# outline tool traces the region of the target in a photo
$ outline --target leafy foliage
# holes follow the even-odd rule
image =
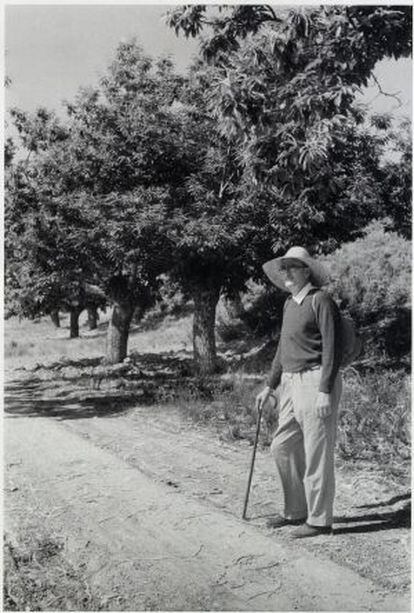
[[[364,118],[364,111],[353,103],[360,86],[366,85],[377,61],[388,56],[400,57],[409,55],[411,47],[411,12],[410,8],[368,7],[326,7],[283,9],[276,12],[268,6],[221,7],[209,11],[206,6],[186,6],[169,12],[169,23],[176,31],[195,36],[209,26],[202,48],[205,57],[216,66],[210,103],[217,116],[223,135],[236,145],[246,182],[256,187],[257,198],[267,203],[273,235],[273,249],[278,252],[293,243],[309,243],[310,235],[318,250],[330,251],[349,238],[371,219],[384,214],[379,165],[381,142],[366,131],[358,130],[358,125]]]
[[[33,276],[33,280],[40,283],[40,273],[49,276],[55,273],[57,286],[69,287],[72,277],[84,283],[98,284],[111,300],[130,304],[150,305],[158,288],[158,276],[169,269],[189,296],[205,289],[218,295],[221,289],[239,288],[252,273],[257,255],[254,247],[270,251],[262,230],[267,220],[267,211],[244,196],[246,186],[234,148],[217,130],[215,118],[205,101],[205,92],[211,81],[213,69],[198,64],[186,79],[175,74],[171,62],[165,60],[153,61],[132,41],[121,44],[114,60],[98,88],[81,91],[75,101],[67,106],[66,138],[62,141],[50,135],[57,130],[52,116],[40,114],[30,117],[15,111],[14,115],[24,143],[33,156],[26,163],[28,186],[35,196],[29,205],[30,215],[23,215],[22,194],[19,186],[14,192],[19,204],[13,209],[22,228],[16,234],[25,244],[25,260],[31,259],[39,274]],[[40,146],[35,145],[41,130]]]
[[[207,58],[218,59],[240,48],[240,41],[262,29],[271,29],[284,36],[284,46],[280,54],[287,64],[291,61],[289,54],[294,55],[300,42],[312,40],[317,48],[324,47],[326,52],[325,63],[337,62],[337,68],[358,74],[363,78],[365,73],[370,71],[377,60],[383,57],[407,57],[411,51],[411,35],[412,15],[411,8],[407,6],[345,6],[297,7],[287,10],[282,8],[276,9],[269,5],[237,6],[218,5],[211,7],[204,5],[184,5],[170,10],[167,14],[167,22],[175,31],[177,35],[182,32],[187,36],[198,36],[208,25],[210,32],[202,47]]]
[[[94,271],[92,265],[92,246],[86,237],[87,227],[79,234],[72,220],[78,214],[72,203],[53,198],[47,194],[38,181],[37,168],[26,161],[18,164],[8,172],[6,183],[5,214],[6,237],[5,244],[6,266],[6,311],[9,315],[16,314],[32,317],[41,313],[47,313],[56,308],[68,309],[75,308],[81,309],[90,304],[102,304],[102,297],[97,298],[86,289],[85,280],[94,280]]]
[[[341,248],[326,258],[332,274],[332,290],[341,307],[349,312],[363,333],[366,346],[366,357],[371,361],[383,356],[389,359],[409,358],[410,349],[411,311],[411,249],[408,241],[394,232],[388,231],[385,222],[374,222],[365,230],[365,236],[351,243],[344,244]]]
[[[145,303],[149,303],[156,277],[164,265],[166,241],[157,240],[159,226],[165,215],[164,205],[169,196],[169,182],[177,180],[177,154],[180,148],[179,125],[167,108],[182,79],[173,77],[171,63],[160,61],[154,70],[151,62],[135,44],[123,44],[99,89],[81,91],[74,104],[68,104],[68,117],[65,126],[60,126],[53,114],[40,110],[32,117],[14,109],[13,117],[29,156],[24,165],[11,169],[6,222],[10,239],[7,261],[16,291],[28,292],[24,277],[30,276],[36,299],[32,301],[34,307],[58,300],[74,285],[84,288],[84,283],[95,283],[114,297],[123,288],[132,301],[140,299]],[[47,300],[38,300],[40,294],[46,294],[52,284],[54,289]],[[30,268],[29,274],[23,274],[22,267]]]
[[[399,126],[391,132],[389,145],[394,156],[394,159],[388,159],[383,168],[384,179],[383,184],[383,196],[387,213],[393,221],[393,229],[401,234],[407,239],[411,239],[412,211],[412,128],[411,123],[408,119],[401,122]]]

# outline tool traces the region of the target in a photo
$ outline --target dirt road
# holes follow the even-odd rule
[[[119,610],[229,610],[386,611],[409,610],[409,550],[408,527],[397,523],[408,495],[366,475],[339,470],[336,534],[303,542],[289,541],[289,529],[270,531],[265,527],[265,518],[280,508],[281,496],[267,451],[258,452],[248,523],[240,519],[251,449],[245,442],[229,445],[208,431],[184,420],[177,410],[150,406],[133,407],[110,415],[99,417],[71,403],[48,413],[54,417],[46,417],[33,402],[33,388],[10,384],[6,391],[5,448],[5,530],[12,540],[30,515],[61,540],[63,557],[79,572],[98,609]]]

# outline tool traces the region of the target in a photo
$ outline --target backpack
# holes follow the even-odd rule
[[[356,331],[355,326],[351,318],[345,315],[338,309],[340,316],[340,325],[342,345],[342,354],[340,367],[344,368],[349,365],[360,355],[362,348],[362,344],[361,339]],[[312,309],[316,319],[315,293],[312,298]]]

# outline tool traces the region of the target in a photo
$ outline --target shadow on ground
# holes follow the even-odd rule
[[[77,377],[87,376],[92,378],[101,375],[109,378],[120,373],[128,373],[130,374],[143,373],[144,370],[149,369],[154,372],[161,372],[167,369],[170,374],[182,375],[183,374],[193,374],[193,366],[192,353],[188,351],[182,351],[178,352],[171,351],[167,352],[147,353],[132,353],[129,358],[128,363],[125,362],[111,365],[106,363],[105,358],[101,357],[86,358],[82,358],[75,360],[68,358],[63,358],[57,361],[43,364],[38,363],[36,366],[29,368],[18,368],[17,371],[26,371],[28,374],[40,371],[55,371],[57,374],[67,368],[78,369]]]
[[[371,513],[353,516],[339,517],[335,517],[335,524],[357,524],[353,525],[340,526],[333,528],[336,535],[341,534],[360,533],[373,532],[398,528],[411,528],[411,502],[407,502],[402,508],[395,510],[382,513]],[[379,504],[377,506],[385,506],[391,504],[389,500]]]
[[[138,333],[156,331],[165,326],[167,316],[170,322],[177,322],[193,313],[193,306],[189,304],[187,305],[182,305],[175,313],[173,312],[167,314],[160,311],[151,312],[147,313],[141,321],[133,322],[130,325],[129,334],[133,336]],[[82,327],[82,332],[89,336],[101,336],[106,335],[109,325],[109,321],[105,321],[98,323],[96,329],[90,330],[86,322]],[[67,325],[63,327],[69,330],[71,326]]]
[[[339,516],[334,516],[334,535],[358,533],[366,533],[394,529],[411,527],[411,491],[404,493],[379,502],[360,505],[354,508],[360,509],[367,508],[390,507],[395,504],[400,502],[407,501],[400,508],[383,512],[375,512],[362,514]],[[274,517],[273,513],[272,514],[258,515],[249,519],[270,519]]]
[[[134,354],[127,363],[112,365],[105,365],[100,358],[88,358],[76,360],[65,359],[48,365],[39,365],[27,372],[26,376],[6,383],[4,400],[5,412],[8,416],[51,417],[61,419],[71,419],[117,415],[138,404],[164,403],[179,398],[211,400],[218,389],[223,390],[231,384],[208,378],[197,377],[193,372],[193,362],[185,353],[178,355],[171,352],[162,354]]]
[[[394,496],[389,499],[389,500],[372,503],[362,504],[364,505],[358,505],[357,509],[358,508],[364,509],[367,508],[375,508],[387,506],[391,505],[404,500],[411,500],[411,492],[407,492],[407,493]]]
[[[5,412],[8,417],[50,417],[64,420],[116,415],[124,412],[133,405],[142,402],[143,398],[131,395],[123,397],[119,392],[102,396],[90,396],[71,394],[65,397],[42,398],[39,394],[39,385],[32,384],[28,386],[24,384],[20,387],[15,385],[11,391],[10,386],[6,386],[4,401]]]

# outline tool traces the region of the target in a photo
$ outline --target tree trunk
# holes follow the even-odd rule
[[[133,320],[134,324],[139,324],[142,319],[145,312],[145,307],[139,305],[135,307],[133,315]]]
[[[74,307],[76,308],[70,308],[70,338],[78,338],[79,336],[79,316],[83,309]]]
[[[59,328],[60,326],[60,322],[59,311],[60,310],[56,309],[50,312],[50,316],[51,320],[55,327]]]
[[[193,341],[194,359],[196,368],[200,374],[212,374],[216,368],[215,318],[217,305],[220,293],[220,287],[210,285],[210,287],[199,285],[193,289],[194,308],[193,329]]]
[[[95,330],[97,327],[97,323],[99,318],[97,308],[96,306],[91,306],[87,308],[88,318],[88,322],[89,330]]]
[[[134,308],[132,304],[124,302],[115,302],[113,308],[109,324],[107,338],[106,358],[108,363],[115,364],[123,361],[127,355],[127,347],[130,324],[133,316]]]

